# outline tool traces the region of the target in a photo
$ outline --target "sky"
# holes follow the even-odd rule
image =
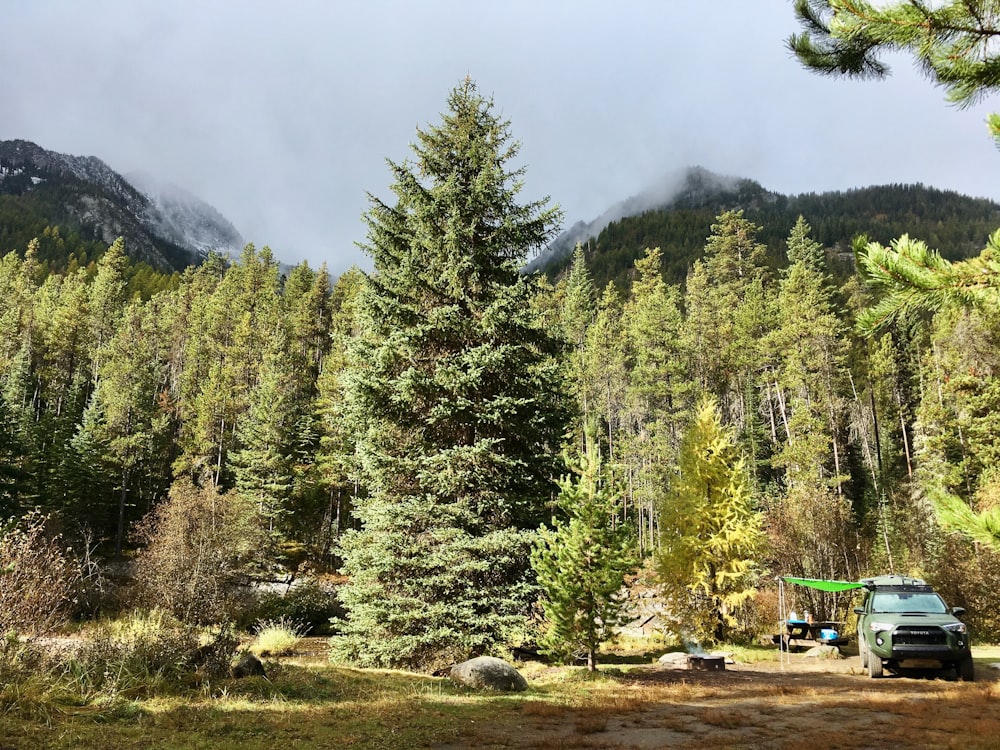
[[[0,0],[0,139],[25,138],[53,151],[100,158],[120,172],[143,171],[195,193],[223,213],[250,243],[269,246],[283,263],[326,264],[335,275],[354,265],[370,270],[370,260],[355,244],[364,241],[368,193],[387,199],[392,178],[385,159],[406,160],[417,130],[439,123],[449,92],[469,75],[506,120],[522,149],[515,165],[526,167],[523,201],[548,196],[564,210],[564,226],[594,219],[612,205],[689,166],[756,180],[772,191],[794,194],[894,183],[917,183],[1000,201],[999,154],[985,127],[986,114],[1000,107],[996,100],[959,110],[904,57],[888,59],[894,73],[882,82],[833,79],[807,72],[788,53],[784,40],[798,29],[790,0],[289,0],[30,0]]]

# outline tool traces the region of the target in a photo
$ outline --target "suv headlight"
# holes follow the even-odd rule
[[[869,623],[869,628],[874,632],[892,631],[895,627],[894,623],[881,622],[877,621],[873,621]]]
[[[944,630],[960,634],[964,634],[967,632],[967,628],[965,624],[961,622],[954,623],[948,624],[942,626]]]

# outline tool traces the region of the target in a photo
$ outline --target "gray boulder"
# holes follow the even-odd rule
[[[675,669],[688,669],[688,652],[668,652],[659,657],[658,662],[663,667]]]
[[[823,659],[840,659],[844,658],[839,648],[835,646],[825,645],[817,645],[805,652],[804,657],[815,657]]]
[[[453,666],[449,674],[451,680],[460,685],[480,690],[492,690],[506,692],[519,692],[527,689],[528,683],[515,667],[500,659],[493,657],[481,656]]]

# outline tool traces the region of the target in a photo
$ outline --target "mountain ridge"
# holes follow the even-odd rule
[[[529,271],[537,270],[562,260],[571,255],[576,245],[597,237],[602,230],[613,222],[647,212],[675,207],[688,207],[707,204],[713,198],[717,204],[721,197],[748,191],[767,191],[757,182],[749,178],[718,174],[700,166],[692,166],[678,171],[669,173],[640,192],[613,204],[596,218],[589,221],[580,220],[561,233],[537,256],[526,266]]]
[[[848,190],[784,195],[767,189],[752,179],[720,176],[697,166],[680,172],[673,193],[650,191],[618,203],[592,222],[579,222],[560,235],[526,268],[556,278],[568,267],[576,243],[583,244],[594,280],[601,287],[614,280],[620,288],[628,287],[634,262],[650,247],[661,247],[664,277],[670,282],[682,284],[692,264],[703,255],[704,246],[718,215],[729,210],[742,210],[746,218],[761,227],[757,239],[766,246],[772,267],[784,266],[785,239],[800,214],[812,226],[812,237],[826,247],[838,273],[853,272],[852,240],[861,233],[885,245],[903,234],[923,240],[951,261],[979,254],[991,232],[1000,226],[1000,204],[988,199],[971,197],[918,184],[870,186]],[[670,177],[660,182],[670,185]]]
[[[210,248],[230,255],[242,247],[242,238],[232,225],[215,209],[186,191],[176,188],[170,193],[154,190],[148,185],[137,185],[95,156],[76,156],[48,150],[31,141],[16,139],[0,141],[0,197],[5,199],[0,228],[0,254],[19,248],[43,227],[61,227],[64,234],[74,234],[85,242],[109,245],[120,236],[126,239],[126,253],[134,260],[144,262],[161,272],[174,272],[202,261]]]

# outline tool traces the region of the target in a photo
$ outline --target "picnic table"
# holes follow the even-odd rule
[[[785,648],[798,647],[811,647],[817,645],[828,645],[837,646],[846,645],[850,640],[845,636],[841,635],[844,623],[831,621],[817,621],[795,620],[788,619],[782,622],[783,632],[777,635],[773,639],[775,643],[781,643]]]

